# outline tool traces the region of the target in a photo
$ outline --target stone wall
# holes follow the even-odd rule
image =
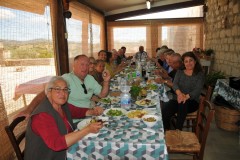
[[[213,70],[220,71],[224,72],[227,76],[240,76],[240,0],[207,0],[207,5],[208,9],[206,13],[205,22],[205,48],[212,48],[215,52],[213,66]]]

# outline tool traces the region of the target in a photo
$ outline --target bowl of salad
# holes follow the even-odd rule
[[[106,109],[104,112],[103,111],[104,115],[111,117],[119,117],[124,115],[128,112],[124,109],[120,108],[110,108],[112,109]]]

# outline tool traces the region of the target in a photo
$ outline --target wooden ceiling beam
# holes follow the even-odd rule
[[[142,15],[147,14],[159,12],[172,10],[179,9],[183,8],[196,6],[200,5],[204,5],[204,0],[192,0],[194,1],[190,1],[178,3],[166,5],[163,6],[153,7],[150,9],[144,9],[133,11],[123,13],[112,15],[107,16],[104,18],[108,21],[115,21],[115,20],[129,17]]]
[[[81,0],[77,0],[78,2],[84,5],[85,5],[90,8],[103,15],[104,15],[104,12],[95,7],[89,3],[85,1]],[[69,0],[72,1],[74,0]]]

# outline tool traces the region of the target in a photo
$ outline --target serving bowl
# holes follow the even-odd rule
[[[142,121],[148,126],[146,127],[150,127],[150,128],[154,126],[157,122],[159,119],[160,118],[156,115],[152,115],[149,114],[145,115],[142,117]]]

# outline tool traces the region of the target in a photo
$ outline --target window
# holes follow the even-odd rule
[[[89,46],[89,53],[94,52],[92,53],[97,53],[101,50],[101,46],[100,42],[101,38],[101,34],[100,25],[95,24],[91,24],[90,26],[89,24],[89,35],[92,35],[89,37],[88,41],[89,40],[88,42]],[[90,37],[92,37],[92,41],[90,38]],[[92,46],[92,50],[91,52],[91,48]]]
[[[161,44],[159,44],[159,46],[163,45],[167,45],[168,47],[173,49],[176,52],[182,54],[188,51],[192,51],[193,48],[202,46],[201,45],[200,42],[201,33],[202,35],[200,25],[192,24],[187,24],[185,25],[178,25],[164,26],[160,27],[161,29],[161,36],[162,34],[161,40]]]
[[[68,40],[69,54],[69,58],[70,70],[72,69],[72,65],[73,59],[76,55],[83,54],[87,55],[88,56],[92,56],[96,55],[100,51],[98,50],[104,49],[105,44],[103,43],[105,42],[104,37],[104,17],[98,13],[92,10],[86,6],[80,3],[76,2],[70,2],[69,9],[72,13],[72,18],[68,20],[67,19]]]
[[[34,1],[34,7],[26,7],[28,11],[22,10],[13,9],[0,6],[0,17],[1,21],[0,30],[1,39],[0,44],[0,50],[1,64],[0,69],[1,75],[0,80],[1,90],[3,97],[4,104],[6,111],[8,115],[16,111],[21,108],[25,105],[29,103],[35,95],[31,94],[34,89],[38,90],[29,84],[21,85],[22,84],[30,81],[48,76],[56,75],[54,59],[51,23],[50,16],[50,6],[43,7],[43,13],[40,14],[39,11],[42,5]],[[13,8],[17,8],[18,6],[16,0]],[[37,12],[36,14],[34,8],[35,6]],[[29,12],[30,8],[33,12]],[[23,99],[23,94],[25,96]],[[8,1],[9,3],[12,1]]]
[[[127,56],[133,55],[137,52],[140,45],[143,45],[145,50],[148,54],[149,57],[154,57],[156,54],[156,48],[163,46],[161,45],[166,45],[174,50],[180,54],[191,50],[195,47],[203,48],[203,20],[200,18],[194,18],[192,19],[180,19],[156,20],[126,21],[122,21],[108,22],[108,50],[114,49],[118,49],[122,46],[126,46]]]
[[[117,50],[121,48],[123,46],[125,46],[127,50],[126,49],[126,54],[127,56],[132,55],[134,55],[138,50],[141,45],[145,47],[146,47],[146,27],[121,27],[123,28],[114,27],[113,30],[113,44],[114,44],[112,49],[116,49]]]
[[[71,18],[72,19],[67,19],[67,24],[68,40],[68,45],[69,57],[73,58],[78,55],[80,54],[84,54],[82,52],[82,21],[81,21]]]

